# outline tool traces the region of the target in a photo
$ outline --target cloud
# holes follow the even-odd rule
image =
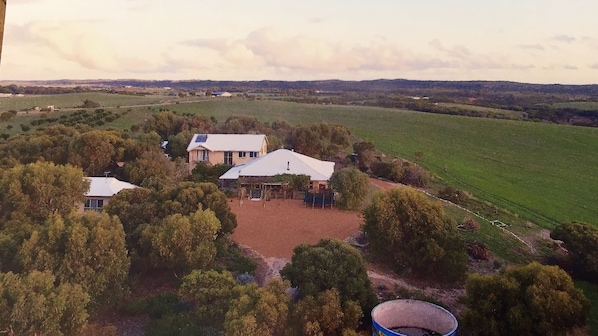
[[[88,22],[82,21],[35,21],[19,26],[12,25],[7,27],[7,35],[10,39],[11,43],[22,46],[27,45],[37,49],[44,49],[53,53],[61,58],[75,63],[87,69],[101,69],[105,70],[117,67],[117,62],[114,56],[114,51],[107,37],[94,30]]]
[[[577,40],[576,39],[576,38],[571,36],[562,34],[563,35],[556,35],[551,38],[551,40],[559,42],[567,43],[571,43]]]
[[[517,47],[521,49],[530,50],[544,51],[545,50],[544,46],[543,46],[539,44],[521,44],[517,46]]]
[[[577,66],[569,65],[565,65],[564,64],[563,69],[568,70],[578,70],[578,67]]]
[[[588,66],[592,69],[598,69],[598,63],[595,63]]]

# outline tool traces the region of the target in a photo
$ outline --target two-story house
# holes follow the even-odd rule
[[[266,135],[260,134],[195,134],[191,140],[187,148],[189,164],[189,170],[194,169],[198,162],[205,162],[212,165],[222,163],[231,166],[238,165],[250,161],[255,158],[263,156],[267,153],[268,143]]]

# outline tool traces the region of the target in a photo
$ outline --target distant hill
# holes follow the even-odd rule
[[[398,79],[386,79],[355,81],[331,80],[301,81],[223,81],[201,80],[148,80],[123,79],[119,80],[55,80],[51,81],[11,82],[20,85],[76,86],[81,85],[85,86],[96,85],[117,87],[122,86],[145,87],[169,87],[175,89],[208,89],[241,92],[254,90],[259,91],[282,90],[311,90],[326,91],[331,93],[348,92],[361,92],[365,93],[382,92],[409,93],[415,92],[458,91],[465,93],[509,93],[571,95],[589,98],[598,97],[598,85],[531,84],[505,81],[429,81]]]

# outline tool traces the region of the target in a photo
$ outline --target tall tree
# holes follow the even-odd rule
[[[274,279],[265,288],[260,288],[254,283],[248,285],[235,287],[235,294],[236,298],[231,301],[230,306],[225,318],[225,334],[232,336],[260,336],[281,335],[285,329],[289,309],[290,297],[287,293],[288,283]]]
[[[69,162],[82,168],[88,176],[102,176],[107,169],[110,162],[118,159],[116,155],[120,152],[116,148],[123,142],[119,132],[115,131],[93,130],[81,134],[75,137],[71,142],[69,152],[70,153]]]
[[[205,271],[199,270],[193,270],[190,274],[184,277],[179,291],[179,295],[184,303],[185,301],[192,306],[192,312],[194,316],[198,321],[200,325],[205,325],[214,327],[219,329],[223,328],[225,316],[228,310],[230,302],[234,298],[233,291],[237,284],[231,273],[227,271],[219,272],[212,270]]]
[[[124,292],[124,284],[129,272],[130,262],[125,245],[125,235],[122,225],[117,217],[112,217],[104,213],[87,212],[82,216],[75,214],[63,218],[57,214],[49,217],[44,226],[34,231],[29,239],[24,242],[19,253],[25,272],[30,272],[34,270],[52,272],[60,283],[71,283],[81,285],[84,291],[90,295],[92,307],[98,307],[107,303],[114,303]]]
[[[325,336],[348,335],[357,335],[355,331],[359,326],[359,321],[364,316],[358,303],[353,301],[348,301],[342,302],[338,292],[335,288],[319,293],[316,297],[310,296],[305,297],[294,305],[287,328],[286,335],[290,336],[297,335],[318,335]]]
[[[440,279],[447,281],[455,281],[464,276],[467,266],[467,257],[464,243],[453,222],[448,219],[444,212],[440,203],[430,201],[425,195],[410,187],[392,189],[384,193],[380,192],[375,195],[371,203],[363,212],[364,222],[362,229],[366,235],[374,254],[401,273],[410,271],[419,276],[436,276]]]
[[[35,222],[42,223],[52,214],[58,214],[64,216],[71,212],[77,205],[83,203],[85,199],[85,194],[89,188],[89,181],[84,179],[82,171],[78,168],[68,165],[62,166],[47,162],[38,162],[25,165],[19,165],[4,172],[0,179],[0,218],[10,219],[15,218],[29,218]]]
[[[34,271],[26,275],[18,275],[11,273],[0,273],[0,329],[9,331],[15,335],[70,335],[77,334],[87,323],[88,315],[86,307],[90,299],[80,285],[64,283],[56,285],[54,276],[49,272],[42,272]]]
[[[143,233],[145,239],[151,241],[152,250],[152,254],[155,266],[168,268],[177,271],[188,271],[194,269],[204,269],[212,263],[216,254],[216,247],[214,243],[218,231],[220,227],[220,223],[213,211],[208,209],[204,210],[200,210],[188,216],[177,214],[166,217],[160,225],[149,227]]]
[[[563,223],[554,228],[550,235],[551,238],[561,240],[568,254],[566,265],[571,266],[566,268],[571,270],[572,275],[577,278],[581,278],[598,284],[598,229],[588,224],[579,222],[571,222],[569,223]]]
[[[302,297],[311,296],[315,297],[321,292],[334,289],[338,290],[342,302],[351,301],[356,301],[364,312],[369,312],[378,301],[372,290],[363,258],[358,250],[346,243],[335,239],[321,239],[317,245],[302,244],[296,247],[293,251],[292,261],[283,268],[280,273],[283,278],[289,280],[294,287],[298,287],[299,292]]]
[[[340,198],[336,202],[339,208],[349,210],[358,210],[365,199],[369,191],[370,184],[368,176],[357,169],[353,167],[346,167],[334,172],[330,178],[330,184],[334,190],[340,194]]]
[[[466,308],[462,319],[463,329],[471,335],[564,335],[574,328],[584,326],[590,309],[590,303],[580,290],[576,289],[569,275],[556,266],[545,266],[535,262],[525,266],[509,268],[501,274],[483,276],[479,275],[473,275],[467,280],[465,303]]]

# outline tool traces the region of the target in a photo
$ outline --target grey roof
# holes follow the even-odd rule
[[[262,134],[195,134],[191,140],[187,148],[188,152],[195,149],[205,149],[211,151],[253,151],[257,152],[261,151],[263,142],[267,140],[266,135]]]
[[[241,165],[233,167],[219,178],[224,180],[233,179],[237,179],[241,176],[272,176],[280,174],[308,175],[312,181],[327,181],[334,171],[334,162],[320,160],[286,149],[279,149]]]

